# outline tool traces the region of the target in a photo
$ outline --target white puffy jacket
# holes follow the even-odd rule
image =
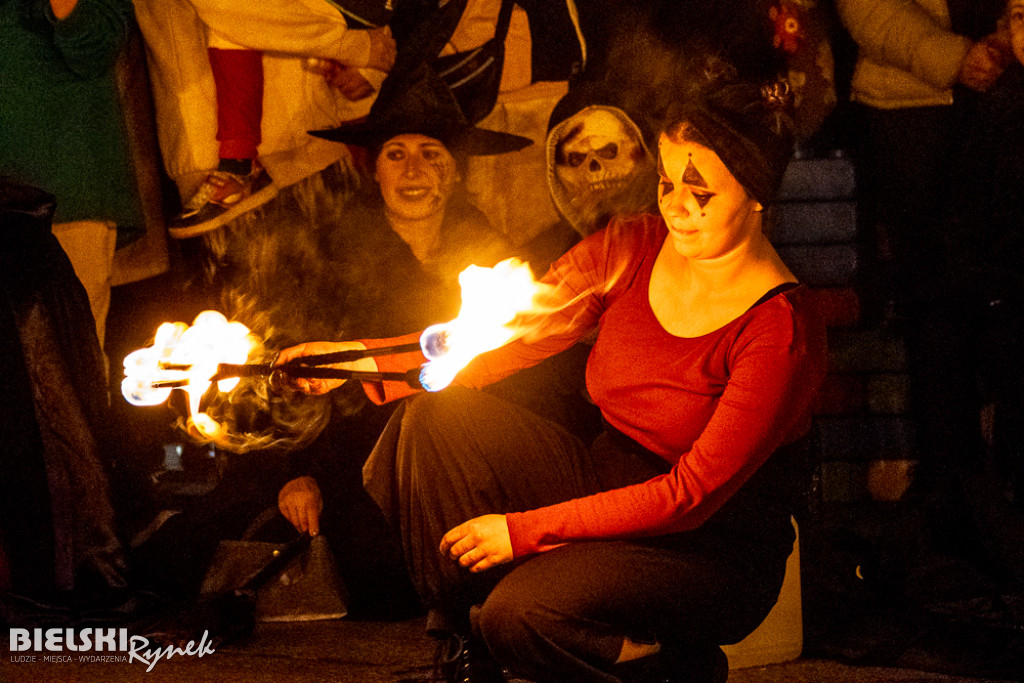
[[[880,109],[892,109],[922,106],[949,105],[954,101],[952,89],[973,40],[950,31],[950,14],[945,0],[836,0],[836,7],[843,23],[858,46],[858,56],[851,86],[852,100]]]

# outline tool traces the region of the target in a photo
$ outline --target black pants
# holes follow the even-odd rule
[[[909,500],[919,501],[928,513],[932,546],[971,556],[978,552],[962,486],[964,476],[978,467],[982,452],[979,418],[981,403],[977,387],[979,308],[971,303],[970,283],[954,272],[947,247],[950,214],[960,199],[964,170],[959,162],[969,109],[967,103],[953,106],[885,110],[861,109],[866,125],[858,183],[864,192],[861,204],[868,225],[885,225],[890,238],[897,310],[904,324],[912,415],[915,429],[915,455],[920,461]],[[973,211],[983,216],[988,207],[973,206]]]
[[[643,540],[574,543],[474,575],[440,554],[438,547],[446,530],[481,514],[521,511],[647,480],[668,468],[643,450],[623,448],[620,439],[602,434],[590,448],[561,428],[526,410],[481,392],[452,387],[440,393],[415,397],[397,410],[364,468],[365,485],[391,523],[398,528],[413,580],[426,606],[445,617],[455,631],[470,629],[470,608],[477,606],[475,623],[490,649],[503,665],[536,681],[618,681],[614,666],[625,637],[654,639],[683,649],[738,641],[759,625],[777,599],[791,546],[774,548],[766,555],[753,544],[708,533],[694,532]]]

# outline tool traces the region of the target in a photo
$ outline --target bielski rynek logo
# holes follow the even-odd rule
[[[9,643],[12,663],[47,662],[110,662],[143,663],[150,672],[159,660],[175,656],[202,656],[215,653],[214,645],[208,641],[209,632],[205,630],[198,644],[191,640],[183,647],[169,645],[162,647],[151,647],[148,638],[138,635],[130,635],[127,628],[86,628],[9,628]]]

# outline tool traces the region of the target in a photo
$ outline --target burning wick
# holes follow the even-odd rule
[[[449,350],[447,342],[449,336],[446,324],[436,324],[425,329],[420,338],[420,346],[424,355],[429,361],[438,360],[447,354]]]
[[[182,322],[164,323],[157,329],[153,345],[131,352],[124,360],[125,377],[122,383],[122,394],[129,403],[138,406],[153,406],[165,402],[173,389],[180,388],[187,393],[189,400],[190,421],[204,436],[213,437],[221,426],[208,415],[200,411],[201,399],[210,388],[221,364],[243,364],[258,343],[246,326],[238,322],[229,322],[223,314],[215,311],[204,311],[196,317],[191,327]],[[240,382],[238,377],[217,380],[216,387],[219,392],[229,392]]]
[[[541,289],[527,263],[512,257],[499,263],[492,268],[470,266],[460,273],[459,278],[462,295],[462,304],[458,316],[450,322],[429,327],[421,335],[420,346],[428,361],[420,370],[419,383],[428,391],[438,391],[449,385],[459,371],[480,354],[504,345],[519,336],[519,330],[511,324],[517,315],[534,309],[534,299]]]
[[[182,322],[164,323],[158,328],[152,346],[136,350],[125,358],[122,394],[129,403],[139,406],[153,406],[165,402],[175,388],[188,394],[189,424],[207,438],[214,439],[221,430],[220,424],[201,410],[203,398],[214,391],[228,393],[237,385],[241,377],[269,376],[278,371],[302,377],[331,377],[366,381],[397,380],[415,385],[417,373],[367,372],[315,366],[349,362],[362,357],[408,352],[417,348],[416,344],[310,356],[276,368],[271,365],[246,365],[249,355],[259,347],[259,342],[242,323],[229,321],[218,311],[204,311],[197,316],[191,327]],[[534,310],[534,299],[542,288],[534,279],[528,264],[515,258],[500,262],[492,268],[470,266],[458,276],[462,292],[462,305],[458,316],[452,321],[427,328],[420,337],[419,346],[428,361],[418,371],[418,381],[427,391],[438,391],[449,385],[459,371],[479,354],[500,347],[521,335],[522,330],[512,324],[518,315]]]

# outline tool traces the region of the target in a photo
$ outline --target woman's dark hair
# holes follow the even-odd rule
[[[785,79],[763,82],[735,80],[727,70],[710,74],[709,79],[670,110],[663,130],[670,139],[690,141],[708,148],[716,153],[728,169],[756,200],[763,205],[770,203],[780,187],[783,174],[792,156],[795,140],[791,91]]]
[[[709,149],[713,149],[711,142],[696,128],[686,119],[674,122],[664,130],[665,136],[674,141],[681,141],[690,142],[705,147]]]

